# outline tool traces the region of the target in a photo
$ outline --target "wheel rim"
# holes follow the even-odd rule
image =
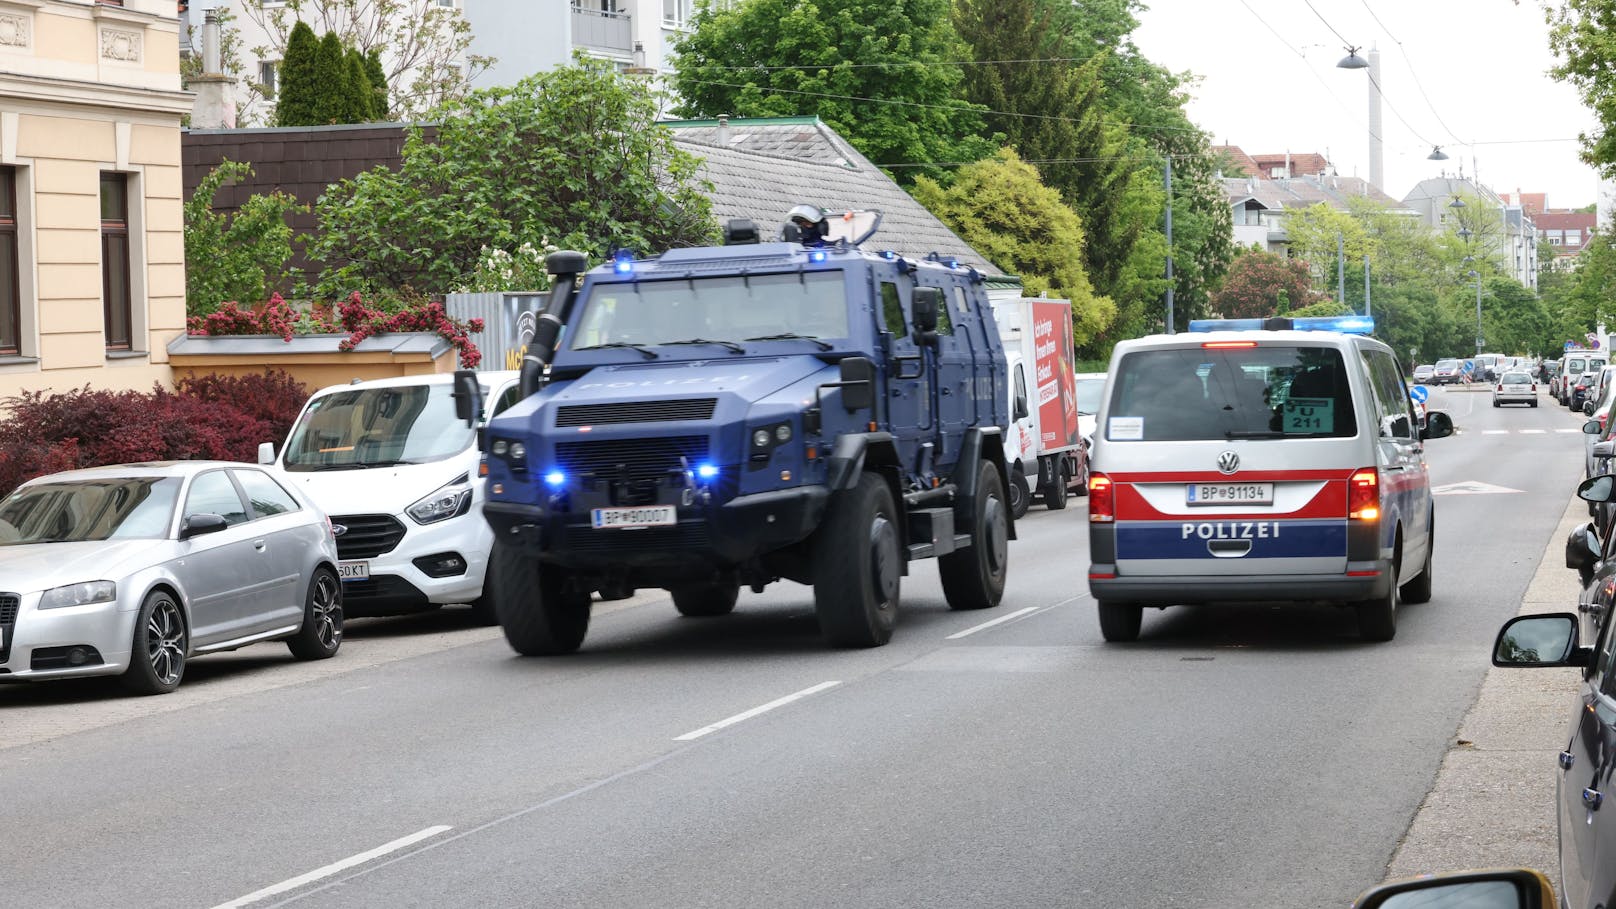
[[[183,620],[173,600],[163,597],[157,601],[147,621],[146,640],[149,664],[156,679],[164,685],[172,685],[178,682],[182,672],[185,658],[185,633]]]
[[[1007,561],[1008,538],[1007,523],[1004,513],[1004,503],[997,495],[987,497],[984,506],[983,517],[987,540],[986,553],[990,572],[996,575],[1002,571]]]
[[[341,617],[342,609],[338,595],[337,582],[327,574],[321,574],[316,579],[312,597],[309,621],[313,622],[315,635],[323,648],[334,649],[342,638]]]
[[[899,587],[899,573],[897,535],[894,526],[884,515],[877,515],[872,522],[870,532],[870,549],[872,590],[881,609],[895,601]]]
[[[1009,496],[1012,508],[1019,510],[1022,501],[1026,496],[1026,492],[1022,486],[1019,476],[1013,476],[1011,480],[1011,487],[1009,491]]]

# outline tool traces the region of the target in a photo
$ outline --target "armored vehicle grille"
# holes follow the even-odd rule
[[[674,437],[564,442],[556,446],[557,458],[562,468],[571,474],[626,479],[658,479],[672,472],[694,466],[708,456],[708,439],[704,436],[679,436]]]
[[[717,398],[627,402],[563,406],[558,408],[555,426],[566,427],[643,422],[655,422],[710,419],[716,407]]]
[[[339,557],[344,560],[373,558],[390,551],[398,545],[405,533],[405,527],[390,515],[332,515],[331,522],[347,529],[336,538]]]

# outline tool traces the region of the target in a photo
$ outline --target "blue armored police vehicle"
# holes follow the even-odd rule
[[[488,573],[495,612],[513,649],[527,655],[574,652],[588,631],[592,593],[619,599],[641,588],[666,588],[684,616],[716,616],[732,612],[742,586],[758,591],[780,578],[811,585],[822,634],[835,646],[866,647],[886,644],[895,624],[901,580],[913,562],[936,557],[948,604],[958,610],[997,606],[1006,582],[1008,541],[1014,538],[1001,433],[1009,420],[1005,358],[980,272],[933,255],[921,262],[786,227],[787,242],[759,242],[751,222],[730,222],[724,246],[676,249],[645,260],[626,255],[586,272],[582,253],[554,252],[546,262],[556,281],[523,366],[522,399],[488,422],[486,517],[496,535]],[[462,418],[480,413],[477,384],[469,372],[458,383]]]

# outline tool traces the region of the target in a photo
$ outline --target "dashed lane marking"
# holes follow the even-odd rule
[[[449,826],[440,825],[428,828],[307,873],[267,887],[215,907],[215,909],[238,909],[269,897],[288,892],[410,846],[453,829]]]
[[[821,683],[732,716],[688,733],[676,737],[674,741],[690,741],[707,735],[810,696],[841,684],[838,679]]]

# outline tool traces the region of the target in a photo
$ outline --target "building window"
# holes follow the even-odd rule
[[[132,350],[132,299],[130,284],[130,248],[128,182],[126,174],[102,172],[100,182],[104,325],[106,347],[110,350]]]
[[[20,355],[21,318],[16,191],[16,173],[13,167],[0,168],[0,355]]]
[[[259,82],[262,87],[262,92],[266,98],[272,98],[276,95],[278,69],[280,61],[265,60],[259,62]]]
[[[663,21],[665,26],[678,28],[686,25],[692,14],[691,6],[692,0],[663,0]]]
[[[441,8],[453,9],[455,5],[455,0],[433,0],[434,6]]]

